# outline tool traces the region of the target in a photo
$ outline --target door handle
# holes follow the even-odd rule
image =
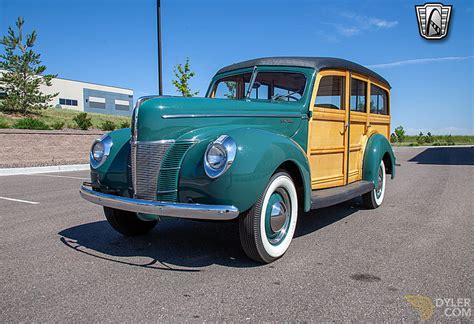
[[[339,131],[340,135],[344,135],[347,130],[349,125],[347,124],[344,125],[344,129],[341,133],[341,131]]]
[[[369,130],[370,127],[371,129],[372,125],[368,124],[370,125],[366,125],[365,132],[365,134],[367,134]]]

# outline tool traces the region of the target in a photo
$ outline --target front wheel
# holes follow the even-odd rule
[[[109,224],[117,231],[122,234],[126,236],[132,236],[141,235],[147,233],[153,229],[157,225],[157,220],[148,221],[144,221],[139,218],[136,213],[127,211],[104,207],[104,213]]]
[[[293,181],[290,175],[286,171],[282,171],[274,174],[270,179],[268,185],[255,204],[245,213],[240,216],[239,221],[239,231],[241,243],[244,250],[248,257],[258,262],[269,263],[281,257],[287,250],[292,240],[296,227],[298,212],[298,203],[297,192]]]
[[[374,209],[378,207],[382,204],[384,198],[386,177],[386,173],[385,166],[383,160],[381,160],[378,171],[378,182],[376,187],[371,191],[367,193],[362,196],[364,206],[370,209]]]

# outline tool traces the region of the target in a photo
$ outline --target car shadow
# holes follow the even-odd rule
[[[428,148],[409,160],[409,162],[416,162],[419,164],[444,165],[474,165],[474,147],[470,146],[471,147],[440,147]]]
[[[66,246],[80,253],[93,257],[120,264],[150,269],[174,271],[195,272],[201,271],[203,267],[214,264],[237,268],[262,266],[262,264],[254,262],[247,258],[240,245],[237,221],[229,222],[208,222],[169,218],[161,221],[155,229],[146,235],[134,237],[125,237],[113,230],[105,220],[78,225],[63,230],[59,232],[61,242]],[[357,199],[339,205],[309,212],[300,215],[294,239],[316,232],[320,229],[339,221],[359,210]]]

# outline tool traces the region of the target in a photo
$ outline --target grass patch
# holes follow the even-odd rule
[[[433,135],[428,141],[426,136],[421,142],[419,136],[406,136],[405,140],[401,144],[393,143],[394,146],[421,146],[419,145],[428,146],[435,146],[458,145],[474,145],[474,136],[464,135]]]
[[[43,110],[37,114],[33,114],[28,116],[24,116],[17,114],[10,114],[0,113],[0,128],[17,128],[16,123],[17,121],[26,117],[40,121],[46,125],[51,129],[74,128],[78,128],[77,124],[74,122],[74,118],[81,112],[67,109],[57,109],[51,108],[49,109]],[[130,124],[130,117],[91,113],[87,113],[87,116],[91,118],[91,124],[90,129],[94,129],[99,130],[104,123],[108,121],[121,126]],[[58,127],[62,122],[62,127]],[[5,127],[1,127],[2,124]]]

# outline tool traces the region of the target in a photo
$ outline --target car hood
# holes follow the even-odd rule
[[[139,108],[134,114],[136,114],[137,141],[147,141],[188,139],[202,129],[221,131],[229,129],[252,127],[262,128],[277,133],[291,137],[298,132],[303,122],[307,122],[307,115],[303,103],[273,102],[245,100],[234,100],[188,97],[156,97],[143,102]],[[211,137],[215,135],[212,131],[206,131]]]

